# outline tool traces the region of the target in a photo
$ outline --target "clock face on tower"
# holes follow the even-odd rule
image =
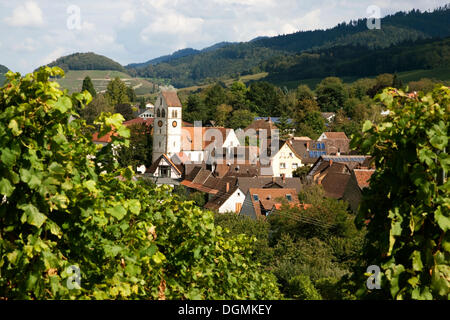
[[[161,127],[163,126],[163,122],[161,120],[158,122],[158,126]]]
[[[174,128],[177,127],[177,121],[173,121],[172,125]]]

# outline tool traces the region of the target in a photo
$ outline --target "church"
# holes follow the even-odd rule
[[[205,165],[217,151],[229,150],[241,145],[233,129],[218,127],[203,127],[197,124],[193,125],[182,121],[182,105],[175,90],[162,90],[156,101],[154,110],[155,114],[153,133],[153,146],[152,165],[147,171],[155,180],[156,184],[178,185],[184,174],[188,174],[185,169],[198,165]]]

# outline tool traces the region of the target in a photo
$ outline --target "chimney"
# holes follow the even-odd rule
[[[308,152],[309,150],[309,142],[306,143],[307,149]]]
[[[340,156],[340,148],[338,148],[337,156]]]
[[[329,166],[332,166],[333,162],[333,161],[331,158],[329,161]]]
[[[281,175],[283,183],[285,184],[286,182],[286,175],[284,174]]]
[[[228,193],[230,188],[230,185],[228,181],[226,184],[226,193]]]

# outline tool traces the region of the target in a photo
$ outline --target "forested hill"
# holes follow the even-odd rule
[[[330,76],[347,77],[361,77],[372,76],[384,73],[393,73],[421,69],[431,69],[450,65],[450,37],[442,40],[429,39],[406,43],[382,49],[372,50],[366,47],[349,45],[309,51],[300,54],[274,58],[264,63],[263,68],[270,74],[265,80],[276,83],[313,78],[322,78]]]
[[[0,74],[2,74],[7,73],[9,69],[5,66],[0,64]]]
[[[107,57],[90,52],[88,53],[77,53],[62,57],[51,63],[47,65],[51,67],[56,66],[61,67],[64,71],[77,70],[110,70],[119,71],[127,73],[127,70],[120,64]]]
[[[129,69],[141,68],[145,67],[149,65],[154,65],[165,62],[169,62],[169,61],[188,56],[198,54],[204,52],[209,52],[214,51],[223,47],[233,44],[229,42],[220,42],[208,47],[201,50],[198,50],[191,48],[182,49],[177,51],[172,54],[159,57],[148,61],[143,63],[135,63],[124,66]]]
[[[393,45],[402,43],[436,37],[445,37],[450,36],[450,6],[447,5],[432,12],[421,12],[416,10],[406,13],[402,12],[384,17],[381,21],[381,29],[368,30],[365,18],[340,24],[333,28],[325,30],[308,31],[268,38],[260,38],[247,43],[229,44],[212,51],[196,53],[159,63],[138,68],[129,68],[129,73],[135,76],[170,79],[173,85],[177,87],[184,87],[202,83],[210,78],[233,77],[239,74],[255,73],[263,71],[264,62],[275,57],[298,54],[306,50],[332,48],[338,46],[348,46],[365,47],[373,49],[388,48]]]

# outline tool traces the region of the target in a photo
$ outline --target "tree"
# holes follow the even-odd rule
[[[133,113],[133,107],[128,103],[119,104],[115,105],[114,111],[122,115],[126,121],[132,120],[134,118]]]
[[[217,105],[214,119],[216,120],[216,125],[220,127],[226,126],[225,125],[226,123],[229,118],[232,111],[233,110],[232,106],[226,105],[227,104],[222,104],[218,106]]]
[[[135,171],[139,165],[144,165],[148,167],[152,164],[152,144],[153,140],[152,138],[151,131],[152,127],[144,123],[136,124],[129,127],[130,133],[129,146],[127,147],[122,146],[118,151],[118,155],[117,158],[121,166],[122,167],[126,167],[131,166]]]
[[[253,121],[256,115],[248,110],[243,109],[245,110],[235,110],[232,114],[231,118],[230,118],[228,123],[228,127],[235,129],[239,129],[239,128],[243,129],[250,125]]]
[[[85,119],[87,123],[91,125],[98,116],[103,112],[108,113],[106,112],[111,112],[111,114],[114,110],[114,108],[110,105],[108,104],[107,100],[103,94],[99,94],[94,98],[90,104],[80,111],[80,115]]]
[[[202,121],[204,125],[209,120],[211,119],[209,110],[199,95],[193,94],[188,96],[185,108],[183,111],[183,120],[187,121],[192,123],[196,121]]]
[[[134,172],[129,168],[106,170],[101,165],[105,148],[99,148],[81,130],[86,124],[83,119],[68,120],[76,114],[73,106],[75,100],[85,106],[91,98],[89,93],[77,93],[70,96],[59,90],[48,78],[64,76],[62,69],[45,67],[22,78],[18,73],[7,73],[7,85],[0,89],[0,173],[0,194],[3,200],[0,204],[0,298],[6,299],[281,299],[274,276],[261,270],[261,266],[252,260],[248,253],[252,245],[252,239],[244,236],[224,238],[222,229],[215,227],[213,213],[203,211],[191,202],[183,202],[173,195],[169,186],[155,187],[134,179]],[[122,125],[122,115],[101,114],[95,123],[100,127],[100,136],[112,131],[112,145],[117,147],[128,144],[129,130]],[[81,283],[72,282],[74,269],[80,271]]]
[[[296,136],[307,136],[313,139],[318,138],[322,132],[324,132],[326,128],[325,125],[325,120],[322,116],[316,101],[313,100],[306,99],[299,101],[298,107],[294,115],[294,118],[296,130],[295,132]]]
[[[92,97],[96,97],[97,93],[92,82],[90,77],[88,76],[87,75],[83,81],[82,88],[81,92],[82,91],[86,91],[85,90],[89,92],[90,93]]]
[[[347,90],[345,86],[339,78],[335,77],[328,77],[321,81],[318,85],[316,89],[317,101],[320,106],[321,110],[325,112],[334,112],[343,106],[348,96]]]
[[[355,268],[358,283],[366,283],[366,278],[363,274],[369,265],[376,265],[380,268],[381,290],[369,290],[362,286],[358,291],[359,297],[388,299],[448,299],[450,291],[450,236],[449,183],[446,176],[449,168],[448,148],[450,101],[450,88],[442,86],[426,94],[422,93],[416,98],[409,98],[403,91],[387,88],[378,97],[390,113],[381,124],[375,125],[368,121],[363,124],[363,136],[352,141],[353,146],[360,145],[363,153],[373,155],[376,171],[370,179],[370,189],[364,189],[362,201],[357,219],[358,226],[364,229],[367,222],[367,237],[364,249],[364,260],[359,263],[364,268]]]
[[[116,79],[110,81],[108,84],[106,92],[106,98],[109,104],[113,106],[115,106],[119,104],[125,104],[130,103],[129,90],[124,82],[118,77],[114,78]]]
[[[272,116],[276,117],[282,115],[278,111],[278,107],[280,104],[280,93],[276,89],[274,85],[267,82],[253,82],[249,87],[247,94],[247,98],[250,102],[251,106],[251,111],[261,116],[265,117]]]
[[[296,96],[298,100],[304,100],[308,99],[311,100],[315,99],[314,94],[308,85],[299,85],[296,90]]]

